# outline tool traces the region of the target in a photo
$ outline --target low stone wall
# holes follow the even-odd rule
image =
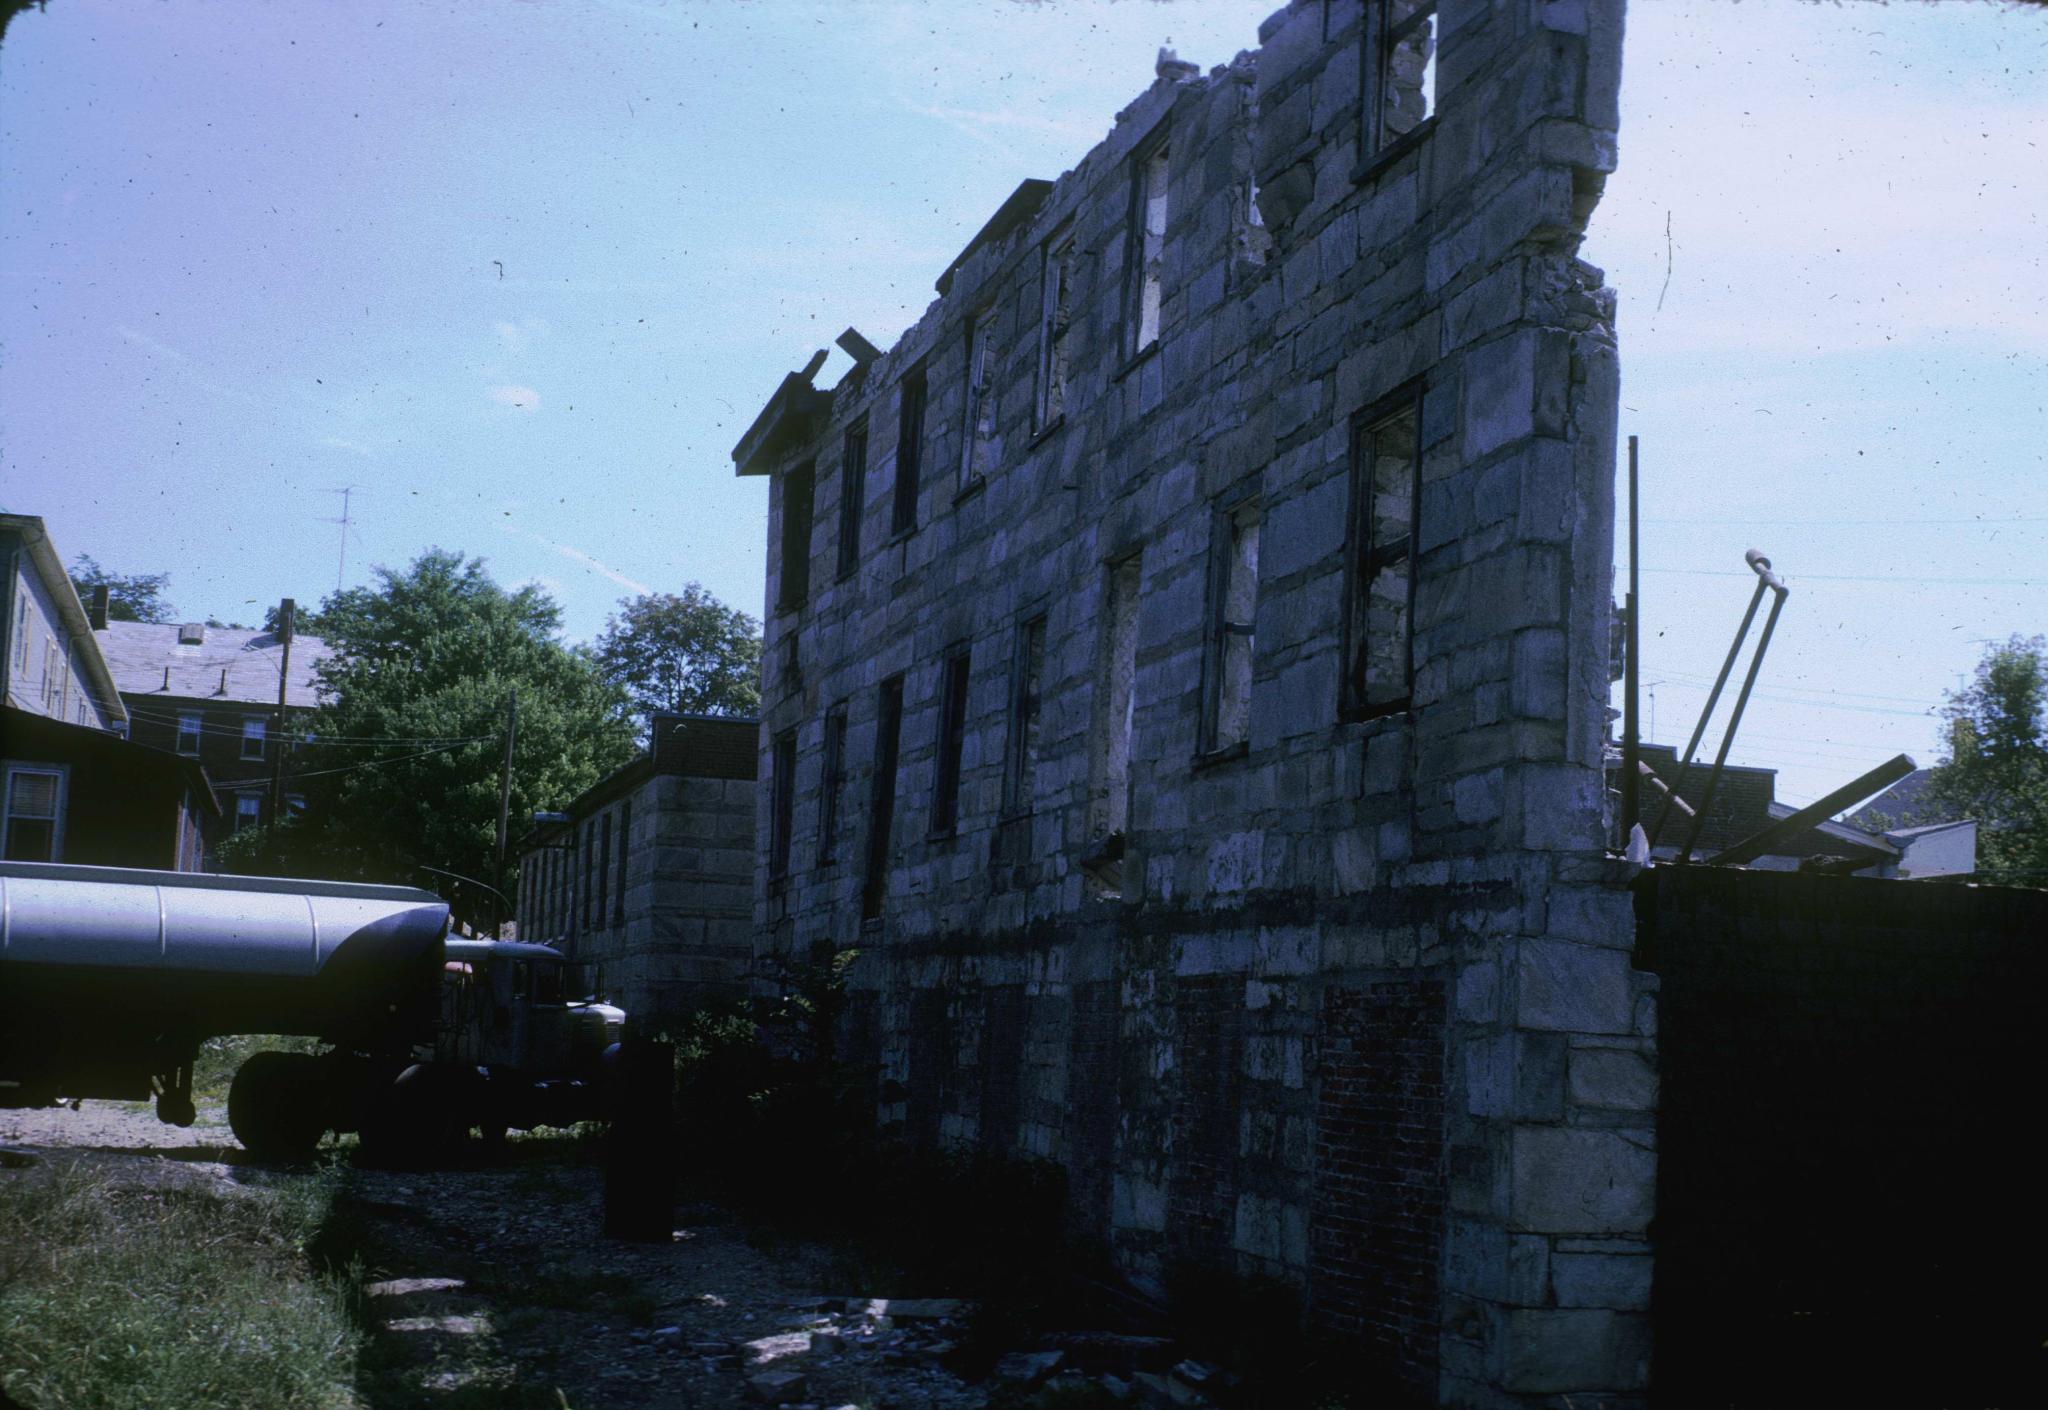
[[[1640,879],[1638,961],[1661,975],[1661,1094],[1655,1306],[1657,1402],[1670,1405],[1877,1403],[1903,1405],[2048,1403],[2048,1297],[2040,1274],[2048,1244],[2037,1144],[2043,998],[2048,998],[2048,893],[1793,874],[1662,868]]]

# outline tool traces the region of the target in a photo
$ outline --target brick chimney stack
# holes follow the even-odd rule
[[[92,630],[97,631],[103,630],[107,627],[110,605],[110,588],[106,585],[101,585],[94,588],[88,610],[89,624]]]

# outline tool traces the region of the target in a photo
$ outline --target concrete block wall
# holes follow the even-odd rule
[[[1378,5],[1293,3],[1260,26],[1258,49],[1204,75],[1168,66],[1022,225],[968,253],[941,299],[878,361],[837,387],[812,433],[784,454],[772,494],[762,777],[779,734],[796,731],[790,867],[769,875],[774,788],[760,790],[755,936],[764,954],[858,946],[853,1010],[883,1072],[878,1115],[921,1138],[1062,1160],[1071,1174],[1075,1219],[1141,1284],[1202,1267],[1289,1280],[1321,1323],[1361,1340],[1388,1377],[1460,1405],[1533,1404],[1592,1393],[1625,1404],[1648,1374],[1646,1257],[1656,1149],[1639,1068],[1654,1061],[1654,983],[1630,966],[1631,907],[1605,863],[1601,812],[1617,373],[1609,295],[1575,249],[1615,151],[1621,6],[1596,0],[1446,0],[1439,8],[1438,116],[1388,155],[1359,159],[1360,56]],[[1422,482],[1413,533],[1413,691],[1405,708],[1362,719],[1342,710],[1353,424],[1365,409],[1419,384]],[[1248,736],[1241,748],[1203,753],[1203,690],[1218,506],[1254,495],[1262,526]],[[1135,161],[1162,142],[1170,170],[1158,348],[1132,359],[1122,325]],[[1129,826],[1112,839],[1102,798],[1113,565],[1139,554]],[[880,682],[901,674],[904,707],[882,920],[862,925],[861,892]],[[1075,251],[1064,418],[1033,425],[1043,251],[1070,228]],[[1019,807],[1004,798],[1018,627],[1046,620],[1033,794]],[[995,454],[983,481],[961,485],[968,318],[997,329]],[[809,600],[778,612],[783,471],[816,462]],[[916,528],[891,533],[900,382],[921,363],[929,389]],[[957,824],[934,830],[944,658],[970,651]],[[836,578],[842,436],[862,416],[869,431],[858,566]],[[843,703],[849,720],[834,863],[818,862],[824,718]],[[1120,842],[1120,888],[1101,865]]]

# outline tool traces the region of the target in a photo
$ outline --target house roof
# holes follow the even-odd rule
[[[94,634],[120,693],[131,698],[149,696],[276,707],[283,656],[283,642],[272,632],[202,626],[112,621]],[[286,705],[310,709],[318,703],[316,667],[333,653],[321,639],[301,634],[292,639]]]
[[[128,716],[118,693],[118,683],[96,642],[86,611],[40,517],[31,515],[0,514],[0,528],[20,533],[30,559],[55,604],[70,638],[89,647],[80,655],[97,700],[116,723],[126,724]]]
[[[1694,849],[1706,857],[1744,841],[1773,822],[1791,816],[1798,809],[1775,800],[1775,769],[1730,764],[1724,768]],[[1897,848],[1883,837],[1853,825],[1824,819],[1797,836],[1782,838],[1770,848],[1776,856],[1866,855],[1874,862],[1897,855]],[[1643,744],[1640,758],[1668,785],[1678,776],[1677,752],[1672,746]],[[1676,786],[1681,797],[1691,802],[1704,796],[1712,764],[1695,761],[1685,770],[1684,781]],[[1682,847],[1692,824],[1674,808],[1656,842],[1659,848]],[[1644,824],[1648,829],[1664,808],[1660,797],[1645,789],[1642,804]],[[1609,765],[1619,768],[1619,753],[1612,753]]]
[[[1849,815],[1845,820],[1852,825],[1875,831],[1889,830],[1890,826],[1909,816],[1915,816],[1924,804],[1924,794],[1933,777],[1934,769],[1917,769]]]

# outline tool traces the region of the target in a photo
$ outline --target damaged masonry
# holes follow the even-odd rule
[[[1391,1378],[1463,1404],[1558,1390],[1639,1393],[1647,1374],[1647,1275],[1568,1308],[1517,1284],[1532,1256],[1646,1262],[1654,1167],[1651,1113],[1590,1112],[1564,1085],[1567,1055],[1583,1047],[1650,1062],[1648,978],[1631,970],[1629,896],[1605,885],[1603,790],[1617,374],[1609,295],[1575,250],[1614,157],[1622,23],[1619,3],[1353,4],[1293,3],[1260,26],[1260,48],[1204,75],[1169,54],[1106,139],[1056,182],[1026,181],[945,272],[922,320],[827,391],[811,384],[823,355],[781,385],[733,454],[739,473],[772,478],[756,940],[762,959],[855,947],[841,1050],[877,1068],[876,1115],[919,1142],[1050,1158],[1066,1168],[1073,1220],[1142,1288],[1201,1271],[1278,1277]]]

